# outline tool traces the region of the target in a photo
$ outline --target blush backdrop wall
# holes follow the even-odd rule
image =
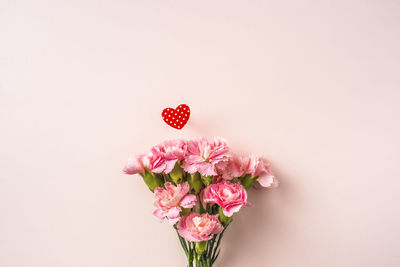
[[[231,267],[347,267],[400,266],[400,194],[400,128],[399,124],[400,106],[400,1],[236,1],[119,0],[111,1],[78,0],[66,1],[40,0],[0,0],[0,267],[79,267],[184,266],[185,259],[174,230],[166,223],[162,224],[152,215],[153,197],[139,177],[123,175],[121,170],[128,156],[169,138],[224,136],[236,151],[266,155],[282,185],[276,190],[251,191],[250,200],[255,206],[246,208],[234,218],[234,223],[226,234],[218,266]],[[163,124],[160,113],[164,107],[173,107],[185,102],[193,109],[190,121],[181,132]]]

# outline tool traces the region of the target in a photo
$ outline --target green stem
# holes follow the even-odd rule
[[[196,250],[196,242],[188,242],[184,240],[184,239],[180,237],[181,244],[187,256],[188,263],[187,267],[213,267],[214,264],[219,255],[220,251],[220,246],[221,242],[225,230],[220,234],[216,234],[208,241],[206,250],[202,254],[198,254]]]
[[[217,235],[214,235],[212,239],[209,242],[208,250],[206,254],[209,259],[211,257],[211,253],[212,253],[215,242]]]
[[[218,250],[220,245],[221,240],[225,231],[227,227],[226,225],[226,228],[219,234],[216,246],[215,247],[213,250],[211,257],[211,263],[213,264],[215,262],[219,255],[220,250]]]
[[[193,267],[193,251],[191,246],[191,242],[188,242],[188,259],[189,267]]]
[[[186,242],[179,234],[177,231],[177,234],[180,241],[182,247],[186,255],[187,257],[188,255],[188,250]]]

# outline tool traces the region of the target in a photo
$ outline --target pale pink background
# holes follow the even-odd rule
[[[244,152],[254,152],[269,157],[282,185],[277,190],[252,191],[250,199],[256,207],[246,207],[235,219],[225,238],[218,267],[266,267],[400,266],[400,151],[400,91],[400,1],[240,1],[226,0],[176,1],[20,0],[0,0],[0,267],[127,267],[184,266],[185,260],[175,233],[167,223],[161,224],[152,214],[152,196],[139,177],[122,175],[121,169],[127,157],[167,138],[221,135],[228,139],[233,149]],[[174,130],[162,122],[160,114],[163,108],[188,103],[193,111],[189,124],[181,131]]]

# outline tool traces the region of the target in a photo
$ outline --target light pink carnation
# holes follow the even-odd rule
[[[198,242],[212,239],[211,234],[218,234],[222,232],[224,228],[219,221],[218,215],[211,215],[207,213],[201,214],[196,212],[192,212],[183,216],[180,220],[177,226],[179,234],[185,239],[190,242]]]
[[[221,138],[214,138],[213,142],[204,138],[200,138],[202,139],[188,141],[187,144],[188,154],[185,159],[182,166],[186,172],[193,173],[198,172],[204,176],[208,176],[217,175],[217,167],[222,167],[227,163],[228,159],[228,155],[229,149],[225,140]]]
[[[162,220],[166,217],[171,225],[175,224],[180,218],[181,207],[186,208],[192,208],[196,204],[197,198],[196,196],[191,194],[187,195],[189,191],[189,186],[188,182],[175,186],[169,182],[165,182],[165,189],[159,187],[154,190],[156,200],[154,203],[156,210],[152,213]]]
[[[128,161],[123,170],[126,174],[132,174],[143,173],[145,169],[150,170],[151,168],[151,162],[150,157],[151,159],[151,153],[142,153],[129,158]]]
[[[263,160],[258,158],[256,158],[256,159],[252,165],[255,166],[251,168],[253,168],[252,175],[254,176],[258,176],[257,182],[263,187],[270,188],[274,188],[278,186],[278,181],[274,175],[273,174],[270,168],[270,164]]]
[[[225,216],[230,217],[236,212],[238,212],[243,205],[248,205],[247,198],[247,192],[244,187],[240,184],[236,184],[232,183],[225,181],[227,182],[216,183],[218,184],[212,184],[204,189],[201,193],[202,203],[216,203],[221,207],[223,212]]]
[[[153,172],[160,173],[162,172],[167,174],[172,171],[177,161],[183,160],[186,154],[187,149],[186,142],[182,140],[169,140],[164,142],[159,145],[155,146],[151,149],[151,153],[157,158],[157,167],[153,169]]]
[[[170,140],[162,143],[152,148],[149,152],[136,155],[128,159],[128,161],[123,170],[127,174],[132,174],[143,173],[145,169],[151,172],[158,173],[164,173],[168,174],[174,168],[175,164],[178,160],[183,160],[186,154],[187,149],[186,146],[186,142],[182,140]]]
[[[225,180],[231,181],[234,178],[242,176],[243,174],[247,172],[249,164],[250,158],[235,154],[232,154],[229,159],[227,163],[227,165],[222,168],[218,168],[219,175]]]
[[[232,154],[230,158],[226,167],[218,170],[222,178],[229,181],[244,174],[250,174],[254,177],[258,177],[257,181],[259,185],[263,187],[272,188],[277,186],[278,182],[276,178],[273,174],[270,168],[270,164],[261,158],[253,155],[251,156],[243,156]]]

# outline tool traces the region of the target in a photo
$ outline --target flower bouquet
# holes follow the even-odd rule
[[[153,214],[161,220],[166,219],[176,230],[183,249],[186,255],[189,267],[212,267],[220,253],[220,243],[225,231],[232,221],[233,214],[237,212],[243,207],[250,204],[247,200],[247,190],[254,186],[272,188],[278,185],[277,181],[271,171],[268,163],[259,157],[253,156],[243,156],[231,153],[225,140],[221,138],[210,140],[202,138],[194,140],[178,140],[166,141],[152,148],[148,152],[137,155],[129,159],[124,169],[125,174],[140,174],[148,187],[154,194],[155,200],[154,204],[155,208]]]

